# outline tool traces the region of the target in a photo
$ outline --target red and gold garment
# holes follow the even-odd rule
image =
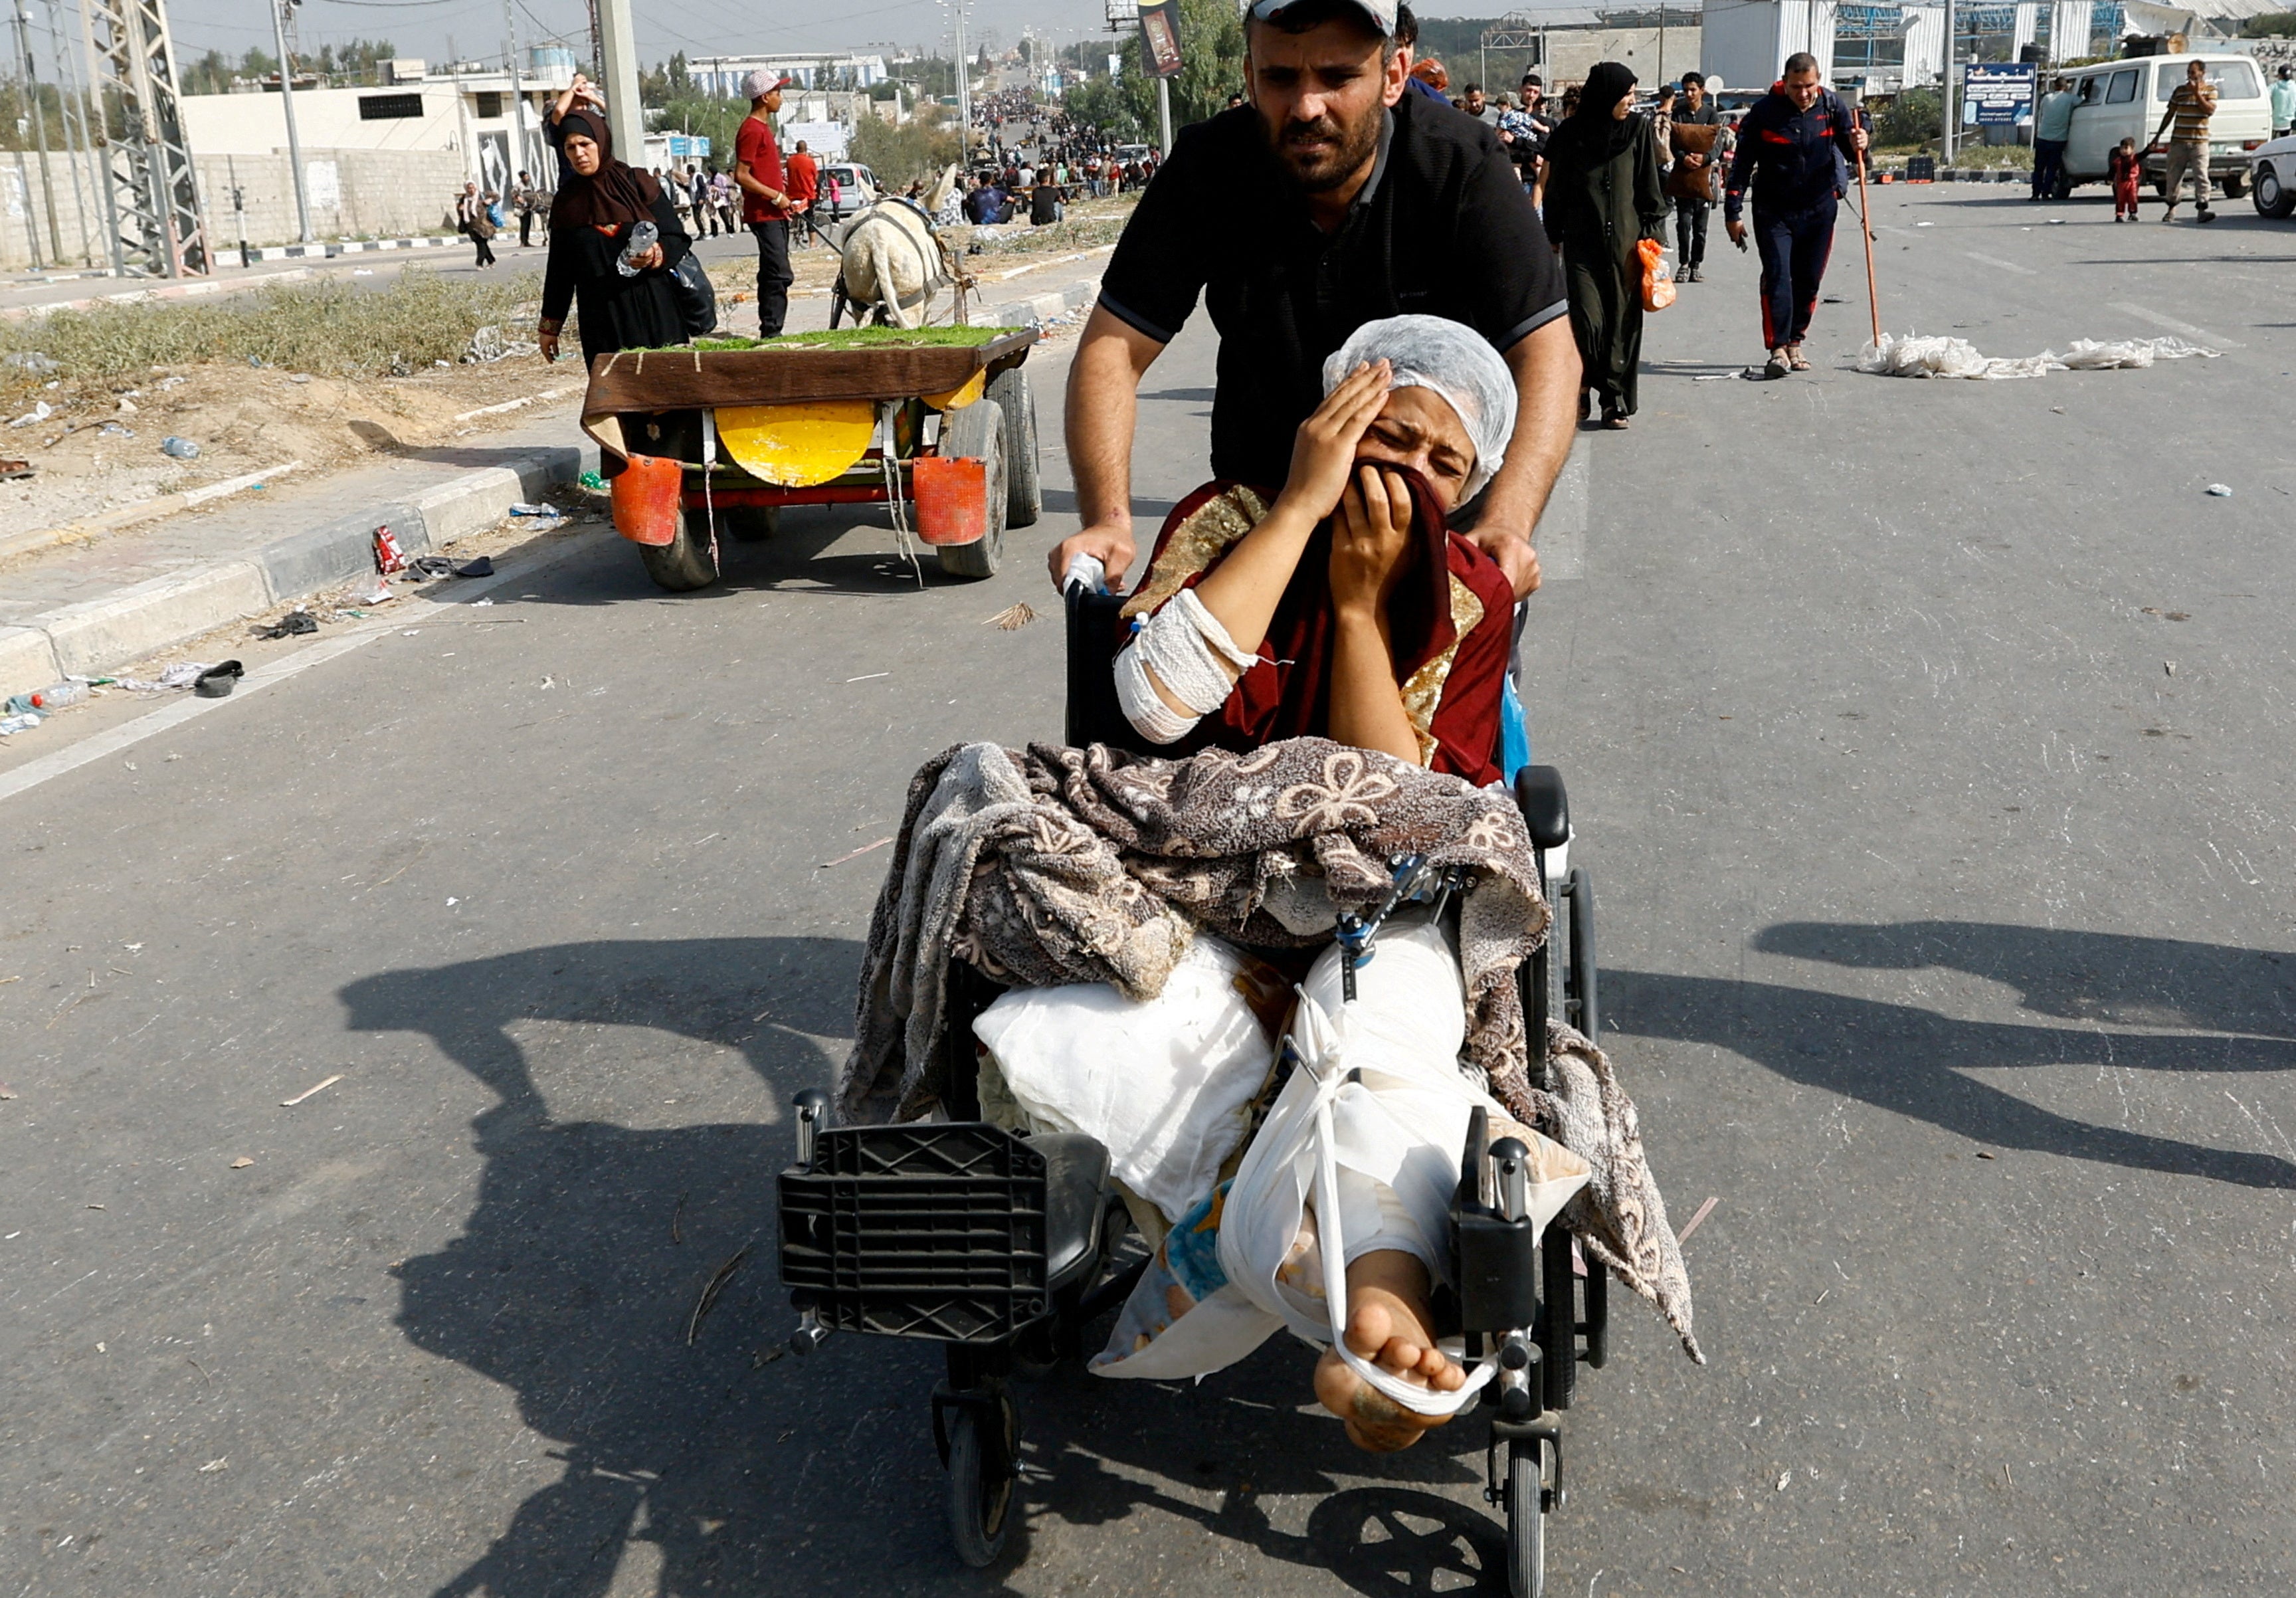
[[[1513,586],[1495,561],[1448,527],[1426,483],[1408,471],[1417,547],[1390,602],[1390,630],[1405,710],[1418,739],[1423,765],[1480,785],[1497,781],[1501,689],[1512,639]],[[1260,664],[1245,672],[1226,702],[1167,752],[1177,756],[1212,747],[1247,751],[1283,738],[1330,735],[1329,699],[1335,619],[1328,583],[1331,530],[1327,521],[1311,536],[1259,648]],[[1267,512],[1273,497],[1245,485],[1215,481],[1191,494],[1166,518],[1140,587],[1121,611],[1127,621],[1151,614],[1181,590],[1200,582]]]

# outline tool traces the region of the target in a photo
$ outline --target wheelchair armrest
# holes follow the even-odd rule
[[[1557,848],[1569,840],[1570,834],[1568,799],[1562,774],[1556,766],[1529,766],[1519,772],[1515,780],[1515,799],[1534,846],[1543,849]]]

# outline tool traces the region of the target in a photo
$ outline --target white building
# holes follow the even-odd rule
[[[422,61],[395,61],[389,86],[297,89],[292,96],[298,142],[308,159],[319,151],[455,154],[466,178],[498,193],[509,186],[518,170],[534,171],[547,151],[542,135],[544,112],[572,78],[570,59],[563,50],[546,47],[535,51],[518,86],[526,98],[518,135],[510,76],[502,71],[426,74]],[[288,143],[282,97],[274,87],[254,92],[189,95],[181,99],[187,143],[198,157],[283,155]]]
[[[1718,77],[1730,88],[1766,87],[1779,78],[1786,57],[1806,50],[1816,58],[1821,81],[1833,81],[1836,10],[1834,0],[1710,0],[1702,10],[1699,69],[1710,78]]]
[[[706,93],[733,98],[742,98],[742,81],[753,70],[762,70],[794,78],[801,87],[869,87],[889,78],[884,57],[876,53],[791,53],[776,54],[688,57],[686,64],[693,83]]]

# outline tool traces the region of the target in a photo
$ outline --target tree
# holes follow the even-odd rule
[[[1120,142],[1144,141],[1149,136],[1149,130],[1139,120],[1124,85],[1103,73],[1070,90],[1062,102],[1063,110],[1071,117],[1086,125],[1101,129]]]
[[[910,183],[922,180],[930,184],[946,167],[963,160],[963,144],[945,107],[924,106],[907,122],[897,125],[872,117],[863,118],[853,129],[849,152],[853,160],[870,168],[889,190],[905,189]]]
[[[1225,108],[1230,95],[1242,92],[1244,82],[1244,35],[1241,11],[1226,0],[1178,0],[1181,70],[1169,81],[1174,128],[1209,119]],[[1148,137],[1159,123],[1155,80],[1144,70],[1142,45],[1136,31],[1122,44],[1123,71],[1114,86],[1121,94],[1140,137]],[[1066,102],[1073,108],[1074,90]]]

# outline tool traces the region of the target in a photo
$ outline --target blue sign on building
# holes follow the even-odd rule
[[[706,135],[672,135],[668,138],[668,153],[672,160],[686,160],[706,159],[710,155],[711,141]]]
[[[2030,123],[2033,116],[2038,69],[2031,63],[1967,63],[1964,69],[1963,124],[1986,126],[2021,126]]]

